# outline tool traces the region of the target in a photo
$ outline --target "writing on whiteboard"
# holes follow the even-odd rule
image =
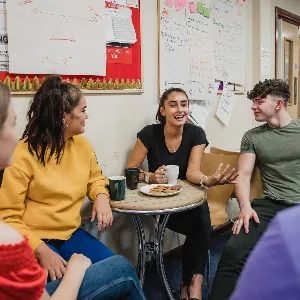
[[[83,20],[94,23],[98,22],[102,18],[99,13],[100,12],[97,12],[93,6],[89,6],[90,11],[92,12],[93,16],[89,17],[79,16],[74,16],[70,15],[68,16],[54,12],[55,13],[51,12],[42,11],[37,8],[34,8],[33,11],[34,14],[43,14],[49,16],[55,16],[59,15],[64,18],[73,18]]]
[[[59,24],[54,30],[52,35],[49,40],[64,41],[74,42],[76,41],[74,36],[73,31],[70,25],[69,19],[72,18],[79,19],[94,23],[98,22],[101,17],[99,13],[97,12],[93,6],[89,5],[89,8],[93,15],[89,18],[87,18],[79,16],[68,16],[54,12],[48,12],[37,9],[39,8],[34,8],[32,12],[36,15],[40,15],[38,14],[49,16],[55,16],[59,15],[61,18],[61,20]]]
[[[245,6],[243,0],[213,0],[212,3],[211,15],[212,19],[214,40],[214,54],[216,74],[216,79],[219,80],[232,82],[240,84],[245,84],[245,27]]]
[[[22,1],[19,1],[19,4],[22,5],[33,3],[33,0],[26,0]]]
[[[42,61],[43,65],[45,63],[57,65],[66,66],[69,64],[72,59],[72,57],[67,57],[59,59],[55,59],[48,56],[44,56],[46,57],[42,57]]]

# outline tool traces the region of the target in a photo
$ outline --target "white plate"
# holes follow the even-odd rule
[[[148,185],[142,186],[139,191],[147,195],[158,197],[163,197],[172,196],[177,194],[181,192],[182,188],[180,190],[176,191],[173,192],[175,193],[158,194],[154,194],[150,193],[150,190],[153,188],[157,186],[165,186],[170,187],[175,186],[172,184],[150,184],[152,185]]]

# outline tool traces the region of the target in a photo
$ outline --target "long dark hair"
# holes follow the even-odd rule
[[[38,161],[45,165],[46,161],[46,154],[47,150],[50,150],[47,162],[54,154],[58,164],[63,153],[65,144],[64,113],[70,113],[78,104],[83,95],[79,88],[69,83],[63,82],[60,76],[56,75],[51,75],[46,78],[32,100],[27,115],[28,123],[22,137],[28,144],[29,151],[32,155],[36,154]]]
[[[0,83],[0,131],[1,131],[5,122],[7,118],[8,113],[8,109],[10,101],[10,91],[7,85],[3,83]]]
[[[166,124],[166,117],[161,114],[160,109],[162,107],[164,107],[165,102],[168,98],[170,94],[174,92],[183,93],[187,98],[188,99],[187,93],[182,89],[180,88],[169,88],[171,89],[167,89],[162,95],[160,99],[159,104],[158,110],[156,114],[156,118],[157,122],[162,124]]]

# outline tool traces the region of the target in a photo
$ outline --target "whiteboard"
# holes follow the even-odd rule
[[[64,75],[93,75],[106,76],[106,34],[104,18],[105,12],[105,0],[53,0],[49,1],[37,0],[9,0],[7,3],[7,24],[9,40],[8,50],[9,52],[9,73],[32,74],[45,74],[56,73]]]
[[[214,52],[216,71],[216,79],[219,80],[244,85],[245,83],[245,59],[246,37],[245,24],[246,4],[244,0],[212,0],[211,14],[213,23],[214,45]]]
[[[191,100],[198,100],[215,101],[216,95],[215,80],[219,80],[245,85],[245,17],[246,5],[244,0],[159,0],[159,18],[160,22],[159,35],[159,72],[160,94],[170,87],[180,87],[186,90]]]
[[[160,92],[161,94],[167,89],[171,87],[182,87],[188,94],[190,99],[197,100],[208,100],[213,101],[215,97],[215,86],[213,44],[212,27],[212,23],[211,19],[197,12],[197,1],[171,0],[160,0],[160,6],[159,12],[160,22],[160,45],[159,49],[160,65]],[[204,0],[200,3],[209,9],[211,4],[211,0]]]

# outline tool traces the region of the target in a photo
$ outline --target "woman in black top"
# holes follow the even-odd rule
[[[148,157],[149,172],[141,172],[141,179],[149,183],[167,183],[166,165],[179,165],[179,179],[186,180],[186,179],[195,184],[200,184],[203,188],[208,188],[214,185],[220,185],[230,183],[234,183],[237,176],[235,169],[232,169],[229,173],[229,164],[221,173],[222,163],[218,168],[214,175],[207,177],[201,171],[200,167],[205,148],[208,144],[204,130],[200,127],[186,123],[188,116],[188,97],[184,90],[177,88],[172,88],[164,92],[160,100],[159,108],[156,117],[159,124],[148,125],[136,135],[138,138],[127,165],[127,167],[140,167],[146,156]],[[171,215],[167,227],[174,231],[185,235],[186,239],[183,247],[182,260],[182,278],[181,299],[202,299],[201,291],[201,287],[203,280],[203,276],[206,264],[211,232],[211,225],[208,204],[204,204],[191,210]]]

